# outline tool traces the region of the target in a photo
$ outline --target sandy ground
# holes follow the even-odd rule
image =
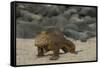
[[[73,62],[88,61],[92,61],[96,60],[96,38],[92,38],[88,40],[88,41],[84,43],[85,42],[75,41],[71,39],[69,40],[71,40],[75,43],[76,47],[76,51],[78,51],[78,54],[74,54],[68,53],[64,54],[60,54],[60,58],[57,60],[49,60],[49,59],[51,56],[47,54],[52,54],[52,52],[50,52],[46,53],[46,56],[39,58],[35,55],[37,55],[37,50],[34,44],[34,39],[21,39],[17,38],[17,39],[16,43],[17,42],[16,46],[17,50],[16,48],[17,55],[15,56],[17,56],[16,61],[17,59],[16,63],[17,61],[17,65],[22,65],[37,64],[41,64],[50,63],[54,63],[69,62]],[[59,52],[63,53],[63,51],[61,51]]]

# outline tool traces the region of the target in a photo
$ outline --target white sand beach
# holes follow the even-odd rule
[[[52,63],[56,63],[69,62],[73,62],[88,61],[95,61],[96,59],[96,38],[95,37],[93,38],[87,40],[89,41],[85,42],[80,42],[78,39],[77,41],[70,39],[71,40],[75,43],[76,47],[76,51],[78,51],[78,54],[74,54],[68,53],[64,54],[60,54],[60,58],[57,60],[49,60],[49,59],[51,56],[47,54],[52,54],[52,52],[50,52],[46,53],[46,56],[39,58],[35,55],[37,55],[37,50],[35,45],[34,44],[34,39],[21,39],[17,38],[16,45],[16,50],[17,54],[16,52],[17,56],[16,54],[17,58],[16,56],[17,64],[18,65],[22,65],[37,64],[41,64]],[[63,51],[59,51],[62,53],[63,53]]]

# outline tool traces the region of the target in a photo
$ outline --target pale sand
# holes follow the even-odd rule
[[[34,39],[18,39],[17,37],[16,46],[17,50],[16,48],[17,55],[15,56],[17,56],[16,61],[17,61],[17,65],[24,65],[35,64],[39,64],[54,63],[69,62],[73,62],[88,61],[95,61],[96,59],[96,38],[92,38],[90,39],[86,42],[75,41],[71,39],[69,40],[71,40],[75,43],[76,47],[76,51],[78,51],[78,54],[74,54],[68,53],[64,54],[60,54],[60,58],[57,60],[50,60],[48,59],[52,56],[48,55],[49,54],[53,52],[48,52],[46,55],[46,56],[39,58],[35,55],[37,55],[37,50],[34,44]],[[64,51],[59,51],[62,52]]]

